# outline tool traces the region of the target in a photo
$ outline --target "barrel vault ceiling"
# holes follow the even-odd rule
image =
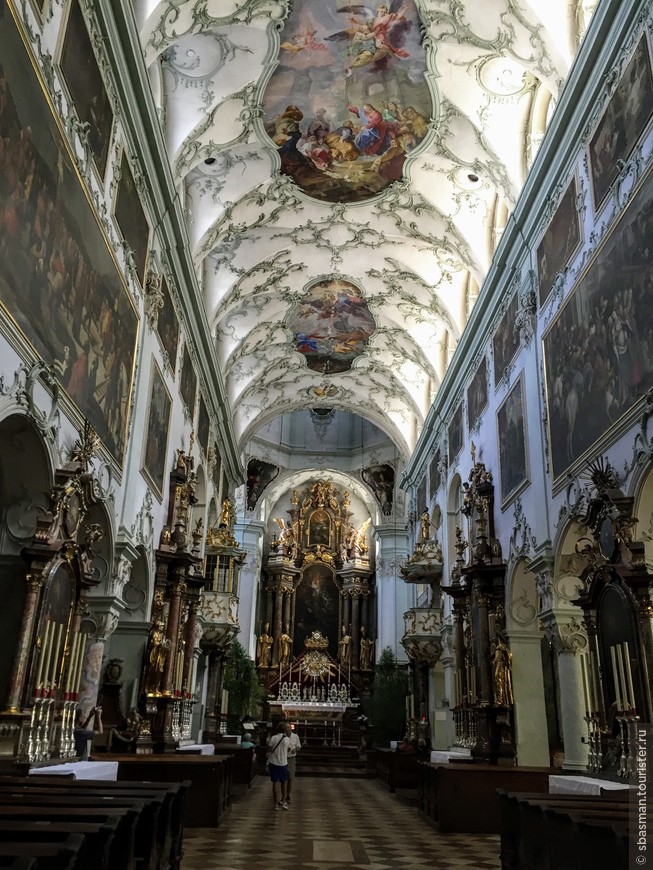
[[[406,457],[410,454],[463,328],[572,61],[581,17],[593,3],[574,4],[567,0],[392,0],[386,13],[375,0],[134,0],[134,12],[166,139],[170,163],[184,203],[190,243],[241,447],[261,425],[282,413],[305,407],[337,407],[362,415],[383,429]],[[365,79],[370,101],[379,103],[384,90],[368,85],[375,75],[387,84],[392,67],[413,87],[427,85],[430,103],[426,127],[407,123],[406,102],[396,98],[394,131],[404,129],[401,177],[372,197],[355,202],[345,195],[335,201],[319,200],[281,168],[278,119],[270,111],[269,89],[306,114],[299,124],[304,134],[312,118],[306,107],[324,103],[335,131],[334,89]],[[317,281],[336,283],[336,290],[372,315],[374,327],[341,351],[359,348],[347,370],[311,363],[298,349],[297,328]],[[323,152],[321,166],[311,166],[312,178],[322,171],[325,181],[353,168]],[[377,28],[384,14],[395,15],[393,27]],[[341,70],[333,69],[334,57],[343,58]]]

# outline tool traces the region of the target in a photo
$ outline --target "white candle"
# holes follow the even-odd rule
[[[58,670],[58,661],[62,638],[63,626],[63,622],[56,625],[56,637],[54,647],[54,651],[52,663],[51,674],[49,681],[51,688],[54,688]]]
[[[622,691],[622,698],[624,706],[621,710],[629,710],[632,706],[628,693],[628,690],[626,684],[625,674],[623,660],[623,651],[620,645],[616,645],[616,655],[620,678],[620,683]]]
[[[80,640],[78,648],[78,654],[72,691],[77,694],[79,693],[85,652],[86,638],[85,634],[80,633]]]
[[[69,693],[71,689],[72,678],[73,674],[73,668],[76,658],[77,652],[77,648],[79,641],[79,635],[75,634],[72,638],[72,645],[69,646],[69,652],[66,673],[66,678],[64,688],[65,693]]]
[[[627,642],[623,642],[622,646],[627,680],[628,684],[630,699],[630,709],[635,710],[635,697],[633,684],[629,651],[629,646]]]
[[[590,708],[590,701],[588,691],[588,686],[585,655],[580,654],[580,664],[582,683],[584,708],[587,716],[589,714]]]
[[[598,713],[601,702],[598,684],[597,670],[595,656],[591,650],[589,654],[590,671],[593,689],[593,697],[595,706],[592,712]]]
[[[615,646],[610,647],[612,670],[615,693],[615,699],[618,711],[623,710],[622,706],[619,685],[619,681],[616,663],[615,650]]]
[[[37,672],[35,683],[35,691],[41,686],[41,682],[44,670],[45,657],[47,653],[47,651],[52,623],[48,622],[45,626],[45,631],[41,640]]]
[[[50,620],[47,627],[49,629],[49,633],[46,628],[46,637],[47,641],[46,645],[45,658],[42,675],[42,684],[43,688],[46,688],[46,684],[48,680],[48,676],[50,669],[50,664],[52,653],[54,629],[54,623]]]

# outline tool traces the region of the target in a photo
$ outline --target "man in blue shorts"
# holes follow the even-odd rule
[[[268,742],[268,763],[272,785],[273,798],[275,810],[288,810],[289,806],[287,802],[287,788],[289,776],[288,771],[288,751],[290,744],[289,733],[290,729],[287,722],[283,721],[278,725],[275,733]]]

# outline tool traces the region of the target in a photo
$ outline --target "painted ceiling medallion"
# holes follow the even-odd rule
[[[292,177],[304,192],[320,201],[353,203],[364,201],[379,194],[393,182],[402,179],[405,159],[425,137],[432,112],[432,97],[424,75],[427,70],[426,54],[420,43],[420,20],[413,0],[396,0],[368,5],[341,0],[296,0],[286,23],[278,66],[271,78],[264,97],[266,132],[278,147],[283,172]]]
[[[369,340],[376,328],[376,322],[358,288],[349,281],[326,279],[314,283],[290,316],[288,326],[294,336],[294,349],[306,357],[308,369],[325,374],[333,374],[350,370],[355,359],[363,354]]]

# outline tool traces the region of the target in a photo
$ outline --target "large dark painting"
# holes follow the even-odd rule
[[[527,484],[529,480],[526,433],[524,407],[523,374],[513,386],[497,412],[497,420],[499,451],[502,508],[506,507],[512,500]]]
[[[482,413],[488,403],[488,394],[487,361],[484,356],[468,388],[467,395],[468,427],[470,432],[474,428],[479,420]]]
[[[517,326],[518,301],[516,292],[507,308],[505,313],[501,320],[493,338],[494,374],[495,389],[504,375],[506,369],[517,353],[520,347],[520,335]]]
[[[576,180],[574,178],[565,192],[551,221],[537,249],[537,255],[539,286],[539,296],[540,306],[544,303],[551,291],[555,277],[566,265],[579,246],[581,238],[580,215],[576,206],[577,196]]]
[[[104,177],[113,123],[113,113],[78,1],[73,0],[67,22],[60,63],[65,80],[80,120],[88,125],[88,140],[99,172]]]
[[[93,426],[113,457],[121,464],[125,446],[138,324],[136,314],[90,204],[84,192],[59,129],[51,113],[11,14],[2,2],[0,12],[0,56],[3,72],[0,78],[0,215],[0,302],[44,360],[54,366],[61,385]]]
[[[168,285],[164,274],[161,281],[162,301],[162,306],[159,311],[157,326],[157,331],[164,348],[168,356],[172,371],[176,371],[178,345],[179,339],[179,325],[174,307],[172,302]]]
[[[309,369],[326,374],[338,373],[350,370],[353,363],[365,350],[369,340],[377,326],[366,301],[361,295],[360,290],[349,281],[328,279],[320,281],[311,286],[289,319],[288,326],[294,336],[294,348],[306,358]]]
[[[452,463],[462,448],[464,435],[463,430],[463,405],[461,403],[456,410],[449,425],[448,430],[449,459]]]
[[[142,464],[142,469],[160,498],[162,495],[166,466],[166,461],[171,405],[171,398],[157,365],[153,362],[151,378],[146,433]]]
[[[304,569],[301,579],[297,587],[296,596],[295,624],[293,653],[295,657],[304,652],[304,641],[315,631],[320,631],[329,641],[328,653],[333,657],[337,656],[340,633],[338,625],[339,610],[338,605],[339,591],[335,581],[333,572],[325,563],[317,562]]]
[[[144,279],[149,242],[149,227],[128,159],[125,152],[123,152],[120,168],[121,177],[119,182],[115,208],[115,216],[125,240],[133,251],[137,272],[142,283]]]
[[[653,286],[651,278],[651,252],[653,248],[653,174],[649,174],[626,211],[570,295],[559,315],[543,338],[551,457],[554,480],[581,457],[653,386]]]
[[[198,415],[197,428],[197,436],[199,445],[205,454],[207,453],[210,433],[210,422],[208,413],[203,396],[200,394]]]
[[[434,497],[442,482],[442,477],[440,469],[441,455],[441,450],[438,448],[431,461],[429,468],[429,490],[431,499]]]
[[[197,385],[197,377],[193,367],[187,344],[184,346],[180,385],[180,394],[192,418],[194,414]]]
[[[294,0],[282,34],[279,63],[271,76],[263,99],[266,132],[278,149],[282,169],[311,197],[330,202],[357,202],[371,198],[402,178],[405,159],[418,147],[427,134],[432,111],[432,97],[425,75],[427,70],[426,55],[422,40],[422,27],[415,0],[388,0],[387,5],[376,2],[316,2],[312,0]]]
[[[311,547],[319,545],[330,548],[332,546],[331,537],[331,519],[328,513],[321,509],[316,509],[311,514],[307,524],[307,545]]]
[[[247,468],[247,506],[248,510],[254,510],[257,502],[264,490],[269,484],[273,480],[279,475],[280,467],[259,459],[253,458],[249,460]]]
[[[599,208],[619,173],[619,162],[628,158],[642,135],[653,113],[653,81],[646,35],[643,35],[622,77],[590,142],[589,149],[592,183],[595,207]]]

